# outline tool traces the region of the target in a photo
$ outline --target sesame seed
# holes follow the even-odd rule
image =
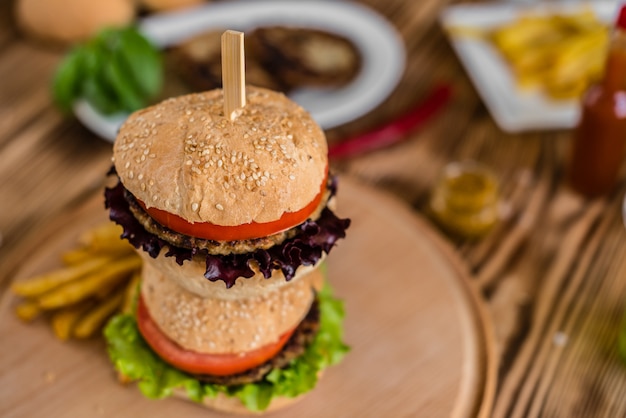
[[[220,204],[219,203],[215,205],[216,209],[220,210],[220,211],[224,210],[224,207]]]
[[[199,206],[200,205],[196,202],[193,202],[191,206],[191,207],[194,212],[198,210]]]

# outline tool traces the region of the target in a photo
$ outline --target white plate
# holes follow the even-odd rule
[[[286,0],[273,0],[257,1],[245,0],[211,4],[179,12],[151,16],[140,22],[140,30],[159,47],[172,46],[200,32],[212,29],[230,29],[244,31],[267,25],[288,25],[321,29],[344,36],[353,42],[362,55],[362,69],[353,81],[344,87],[335,89],[304,89],[293,92],[290,97],[310,112],[313,118],[325,129],[340,125],[361,116],[378,105],[393,91],[404,71],[405,59],[404,45],[396,30],[381,16],[370,9],[358,4],[340,1]],[[84,101],[78,101],[74,107],[75,114],[82,123],[101,137],[113,142],[120,124],[126,119],[126,114],[107,116],[101,114]]]
[[[579,117],[579,104],[578,100],[553,101],[538,91],[522,92],[516,87],[515,79],[509,67],[493,46],[482,38],[476,37],[451,36],[451,43],[494,119],[501,129],[510,132],[538,129],[561,129],[574,127]],[[586,5],[591,7],[600,19],[609,23],[613,21],[618,5],[618,1],[568,2],[529,3],[524,5],[513,2],[485,3],[453,6],[446,8],[441,16],[441,22],[444,28],[462,27],[467,28],[486,29],[502,25],[512,21],[519,17],[521,13],[566,13],[578,10]]]

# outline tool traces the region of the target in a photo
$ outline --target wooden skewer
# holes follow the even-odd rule
[[[244,107],[246,103],[245,92],[245,66],[244,43],[244,33],[232,30],[227,30],[222,34],[221,39],[222,73],[222,77],[224,100],[224,114],[232,121],[236,116],[236,110]]]

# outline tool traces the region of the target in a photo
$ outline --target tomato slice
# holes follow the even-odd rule
[[[179,216],[154,207],[147,208],[144,202],[137,200],[141,207],[156,221],[160,224],[172,230],[185,235],[206,239],[220,241],[230,241],[252,239],[268,236],[291,228],[304,222],[319,205],[326,187],[326,178],[322,183],[320,191],[310,203],[302,209],[295,212],[285,212],[278,220],[265,223],[252,222],[245,224],[233,226],[225,226],[217,225],[207,222],[199,222],[193,223],[186,220]]]
[[[264,363],[279,353],[294,332],[295,328],[281,335],[278,341],[248,352],[232,354],[207,354],[186,350],[168,338],[158,327],[150,316],[141,296],[138,300],[137,311],[137,322],[139,330],[150,347],[164,360],[178,369],[195,374],[206,374],[224,376],[245,371]]]

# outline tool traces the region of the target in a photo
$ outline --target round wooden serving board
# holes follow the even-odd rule
[[[330,280],[338,296],[344,299],[346,310],[346,341],[352,349],[343,362],[327,371],[314,391],[293,406],[273,414],[272,417],[449,417],[488,416],[495,387],[496,370],[491,329],[479,300],[471,288],[466,271],[451,249],[415,214],[391,197],[343,178],[339,182],[339,215],[353,219],[346,239],[329,256]],[[6,293],[0,307],[0,416],[23,417],[168,417],[173,416],[198,417],[221,416],[189,402],[173,399],[158,401],[145,399],[134,386],[125,387],[117,383],[102,340],[62,342],[56,340],[47,324],[42,320],[29,325],[19,322],[14,313],[15,297]],[[106,219],[101,197],[97,197],[75,213],[57,222],[41,234],[41,239],[29,254],[24,254],[24,266],[17,279],[58,267],[60,253],[73,245],[81,231]]]

